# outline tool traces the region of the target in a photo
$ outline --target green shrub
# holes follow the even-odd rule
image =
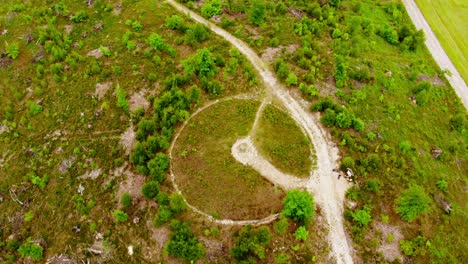
[[[30,116],[34,116],[40,113],[41,111],[42,113],[43,108],[42,106],[33,102],[30,101],[26,104],[28,104],[29,112],[28,112]]]
[[[399,146],[401,152],[404,153],[408,153],[413,150],[413,147],[410,142],[406,140],[407,141],[402,141]]]
[[[185,33],[186,27],[184,24],[184,19],[181,17],[177,15],[174,15],[166,18],[166,22],[165,24],[167,28],[175,30],[178,30]]]
[[[165,42],[162,37],[158,34],[154,33],[151,33],[147,40],[147,43],[154,51],[163,50],[167,44]]]
[[[128,221],[128,214],[121,210],[114,210],[113,214],[114,220],[117,223],[123,223],[127,221]]]
[[[249,15],[249,21],[253,24],[257,26],[261,25],[263,22],[266,16],[266,6],[264,0],[252,0]]]
[[[177,214],[187,209],[187,206],[184,199],[182,195],[174,192],[169,197],[169,205],[171,209],[174,214]]]
[[[132,205],[132,198],[130,194],[128,193],[124,193],[121,197],[120,202],[123,206],[127,207]]]
[[[117,98],[117,106],[121,108],[127,113],[128,113],[129,109],[129,104],[126,96],[127,96],[125,91],[123,89],[122,90],[118,84],[114,91]]]
[[[236,236],[234,245],[231,250],[231,254],[238,262],[243,263],[252,263],[253,260],[255,264],[255,258],[258,258],[262,260],[265,258],[265,246],[269,244],[271,237],[268,227],[262,227],[257,230],[259,231],[253,230],[252,226],[248,225],[241,229],[241,230]]]
[[[161,226],[171,220],[174,215],[170,207],[165,205],[160,205],[155,219],[153,223],[154,225],[158,227]]]
[[[374,179],[369,179],[365,184],[364,188],[368,191],[374,193],[379,193],[380,191],[380,185],[379,181]]]
[[[340,167],[342,170],[346,170],[348,168],[352,168],[350,169],[354,168],[355,164],[355,161],[350,157],[344,157],[342,160]]]
[[[18,57],[19,53],[19,46],[17,42],[13,42],[15,43],[7,44],[6,47],[6,52],[9,58],[16,59]]]
[[[290,86],[297,85],[298,81],[298,77],[293,73],[289,73],[287,78],[286,79],[287,86],[288,85]]]
[[[42,260],[43,256],[43,251],[44,251],[42,247],[36,243],[32,242],[30,238],[28,238],[26,242],[21,245],[18,249],[18,253],[24,258],[31,257],[34,261],[38,261]]]
[[[220,0],[207,0],[209,1],[205,1],[201,8],[201,12],[202,16],[206,18],[210,18],[214,16],[220,15],[222,12],[222,4]]]
[[[284,235],[288,231],[289,223],[288,219],[285,217],[281,216],[279,220],[274,223],[273,228],[276,233],[280,235]]]
[[[145,183],[142,188],[142,192],[144,196],[145,197],[149,199],[155,198],[159,192],[159,186],[158,182],[154,181],[149,181]]]
[[[400,216],[404,220],[410,222],[416,219],[419,215],[428,213],[430,210],[431,199],[425,192],[424,188],[420,186],[416,185],[411,185],[409,188],[402,192],[396,201],[396,211]]]
[[[309,233],[308,232],[306,228],[307,227],[301,226],[295,231],[294,236],[295,237],[297,241],[298,240],[306,241]]]
[[[169,205],[169,195],[167,193],[163,192],[159,192],[156,197],[156,200],[159,205]]]
[[[371,214],[370,213],[370,208],[365,206],[364,209],[361,209],[354,212],[351,212],[351,216],[352,218],[359,226],[364,227],[368,225],[371,222],[372,218]]]
[[[71,17],[71,21],[75,23],[80,23],[86,20],[88,17],[87,13],[84,11],[78,11],[75,15]]]
[[[297,190],[289,190],[283,202],[284,209],[281,214],[292,219],[304,225],[307,225],[313,217],[315,212],[315,204],[313,196],[309,192],[305,191]]]
[[[446,191],[448,187],[448,183],[444,180],[440,180],[436,182],[436,187],[437,185],[438,189],[444,192]]]
[[[171,232],[169,241],[167,243],[167,252],[171,255],[194,263],[196,260],[200,259],[205,256],[205,249],[203,245],[199,242],[197,237],[194,236],[188,224],[183,222],[175,221],[171,226],[172,232]]]
[[[42,178],[34,174],[30,174],[29,177],[32,184],[38,186],[42,189],[44,189],[47,184],[49,180],[49,179],[48,175],[44,175]]]

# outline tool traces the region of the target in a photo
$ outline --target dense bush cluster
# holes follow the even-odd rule
[[[353,128],[359,131],[363,131],[365,127],[364,123],[361,119],[357,117],[347,109],[336,104],[329,98],[325,98],[313,104],[311,109],[314,111],[324,112],[321,119],[322,123],[327,126],[330,127],[336,126],[342,128]]]
[[[176,257],[189,261],[195,262],[195,261],[204,257],[205,253],[205,249],[204,247],[193,234],[190,228],[189,224],[182,222],[178,221],[174,221],[171,225],[171,232],[169,240],[166,247],[169,254]]]
[[[269,244],[271,239],[271,235],[268,227],[262,227],[257,230],[253,229],[252,226],[248,225],[243,228],[236,236],[235,243],[231,250],[231,253],[238,263],[256,263],[257,258],[261,260],[265,259],[265,247]]]

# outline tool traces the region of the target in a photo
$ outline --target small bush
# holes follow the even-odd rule
[[[18,253],[24,258],[31,257],[34,261],[38,261],[42,260],[43,256],[43,248],[39,245],[31,241],[30,237],[27,241],[18,248]]]
[[[193,263],[205,256],[205,249],[203,245],[199,242],[197,237],[194,236],[188,224],[183,222],[175,221],[171,226],[172,232],[169,240],[166,248],[168,253],[173,256],[189,261]]]
[[[126,96],[127,96],[125,91],[122,89],[121,89],[119,85],[118,85],[114,91],[117,98],[117,106],[121,108],[127,113],[128,113],[129,109],[129,104]]]
[[[413,150],[413,147],[409,141],[402,141],[399,146],[401,152],[404,153],[408,153]]]
[[[43,108],[41,105],[35,103],[30,101],[29,103],[28,101],[29,114],[30,116],[34,116],[42,112]]]
[[[397,213],[399,213],[401,218],[406,221],[411,222],[415,220],[419,215],[428,213],[430,210],[431,199],[425,192],[424,188],[417,185],[413,185],[401,193],[400,197],[396,201],[396,209]]]
[[[127,207],[132,205],[132,198],[130,194],[128,193],[124,193],[121,197],[120,202],[123,206]]]
[[[174,215],[170,207],[165,205],[160,205],[162,206],[159,206],[157,214],[153,224],[158,227],[161,226],[171,220]]]
[[[124,222],[128,221],[128,214],[121,210],[115,210],[113,213],[114,221],[117,223],[124,223]]]
[[[298,81],[298,77],[293,73],[289,73],[286,79],[287,86],[288,85],[290,86],[297,85]]]
[[[284,235],[288,231],[289,223],[288,219],[285,217],[280,217],[280,219],[274,223],[273,228],[276,233],[280,235]]]
[[[368,191],[374,193],[379,193],[380,191],[380,185],[379,181],[374,179],[369,179],[365,184],[364,188]]]
[[[159,192],[159,184],[155,181],[149,181],[145,183],[142,188],[142,192],[144,196],[145,197],[149,199],[155,198]]]
[[[346,170],[348,168],[352,168],[350,169],[354,168],[355,164],[354,160],[350,157],[344,157],[342,160],[340,167],[342,170]]]
[[[184,24],[184,19],[181,17],[177,15],[172,15],[174,16],[168,17],[166,18],[166,22],[165,24],[167,28],[175,30],[178,30],[185,33],[186,27]]]
[[[297,240],[301,241],[306,241],[309,233],[308,233],[307,229],[303,226],[301,226],[295,231],[294,236],[296,239]]]
[[[80,23],[86,20],[88,17],[87,13],[84,11],[80,11],[75,14],[75,15],[71,17],[71,21],[75,23]]]
[[[18,57],[19,53],[19,47],[18,43],[14,42],[15,43],[7,44],[6,47],[6,52],[9,58],[16,59]]]
[[[307,225],[313,217],[315,212],[315,204],[313,196],[309,192],[305,191],[297,190],[289,190],[283,202],[284,209],[281,214],[292,219],[304,225]]]
[[[354,212],[351,212],[351,216],[354,222],[355,221],[359,226],[364,227],[365,227],[371,222],[372,218],[371,214],[370,213],[370,208],[366,207],[363,208],[365,209],[358,210]]]
[[[271,238],[268,227],[262,227],[257,230],[259,231],[253,230],[252,226],[248,225],[241,230],[236,237],[234,246],[232,247],[231,252],[232,255],[238,262],[243,263],[243,261],[246,263],[255,263],[255,258],[258,258],[262,260],[265,258],[265,246],[269,244]]]
[[[222,12],[222,4],[220,0],[208,0],[210,1],[205,1],[201,8],[201,12],[202,16],[206,18],[210,18],[214,16],[220,15]]]
[[[436,185],[438,189],[444,192],[446,191],[448,187],[448,183],[444,180],[440,180],[436,182]]]
[[[181,195],[177,193],[172,193],[169,197],[169,205],[174,214],[177,214],[185,210],[186,210],[187,206],[182,195]]]

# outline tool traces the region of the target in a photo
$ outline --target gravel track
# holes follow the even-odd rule
[[[415,25],[417,29],[422,29],[425,34],[426,38],[425,44],[431,53],[434,59],[442,70],[448,70],[451,74],[445,74],[446,77],[458,96],[459,96],[462,102],[466,109],[468,109],[468,88],[465,82],[452,62],[445,51],[428,23],[420,10],[414,0],[402,0],[411,19]]]
[[[301,103],[293,98],[284,86],[280,84],[268,66],[247,44],[173,0],[165,0],[177,10],[187,15],[196,21],[207,26],[215,33],[228,41],[246,56],[259,73],[265,84],[267,91],[278,98],[284,105],[290,114],[305,131],[314,144],[317,157],[317,168],[307,185],[307,189],[313,193],[318,204],[321,207],[329,226],[328,240],[331,247],[330,257],[334,259],[337,263],[353,263],[350,247],[348,244],[343,224],[343,210],[344,196],[345,192],[348,187],[348,183],[344,180],[339,181],[333,171],[337,166],[337,162],[339,157],[337,148],[333,145],[329,144],[330,141],[326,132],[319,124],[319,120],[318,115],[314,115],[307,110]]]

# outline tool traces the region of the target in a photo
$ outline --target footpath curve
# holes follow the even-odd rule
[[[337,167],[337,163],[339,156],[336,146],[329,144],[330,140],[325,130],[319,125],[319,117],[306,110],[303,104],[292,97],[284,86],[280,84],[266,63],[245,43],[219,27],[203,18],[179,3],[173,0],[166,0],[166,2],[180,12],[190,17],[194,20],[205,25],[215,33],[231,43],[235,47],[243,54],[245,55],[259,73],[266,87],[267,92],[275,96],[281,101],[298,124],[303,127],[305,131],[314,144],[317,157],[317,169],[313,172],[307,185],[307,190],[313,193],[317,202],[321,206],[327,222],[329,226],[328,241],[331,248],[331,257],[335,259],[337,263],[353,263],[350,247],[348,244],[343,224],[343,208],[345,192],[349,186],[346,180],[339,181],[333,171]]]
[[[420,10],[414,0],[402,0],[403,4],[404,4],[409,16],[413,22],[417,29],[422,29],[425,34],[426,38],[425,44],[431,53],[434,59],[442,70],[448,69],[450,73],[445,75],[450,84],[460,98],[465,108],[468,109],[468,88],[465,82],[443,48],[433,31]]]

